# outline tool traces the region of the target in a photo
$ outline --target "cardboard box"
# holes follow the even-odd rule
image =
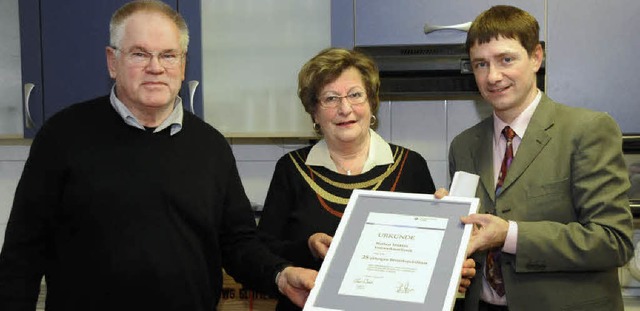
[[[224,272],[223,277],[223,286],[221,294],[221,298],[218,307],[218,311],[271,311],[275,310],[277,299],[264,294],[255,292],[251,290],[243,289],[241,284],[235,282],[235,280]]]

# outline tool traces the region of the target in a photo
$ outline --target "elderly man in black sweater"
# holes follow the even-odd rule
[[[242,186],[231,150],[224,137],[215,129],[182,108],[181,100],[177,95],[184,76],[188,31],[182,16],[160,1],[136,1],[125,5],[113,15],[110,26],[111,44],[106,50],[109,72],[115,83],[110,95],[72,106],[49,119],[34,139],[16,194],[0,259],[0,311],[34,310],[43,274],[48,285],[47,310],[215,310],[221,291],[222,267],[239,282],[266,293],[282,293],[302,306],[315,279],[316,271],[293,267],[267,250],[256,237],[254,218]]]

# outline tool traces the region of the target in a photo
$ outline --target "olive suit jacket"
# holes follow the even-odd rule
[[[494,213],[503,219],[516,221],[518,225],[516,255],[503,253],[501,265],[509,309],[514,310],[624,310],[616,268],[625,264],[633,254],[632,231],[632,218],[626,193],[629,187],[629,179],[622,153],[621,133],[615,121],[608,114],[557,104],[544,94],[528,126],[504,181],[502,193],[496,198],[492,153],[493,117],[488,118],[458,135],[452,142],[450,149],[450,173],[464,171],[480,175],[477,193],[481,203],[480,213]],[[474,253],[478,272],[471,285],[465,299],[465,310],[478,310],[486,251]]]

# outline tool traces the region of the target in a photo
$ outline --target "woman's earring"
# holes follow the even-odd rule
[[[320,125],[314,122],[313,125],[313,130],[317,133],[319,134],[320,132]]]
[[[377,119],[375,115],[372,115],[371,118],[370,123],[370,127],[372,127],[372,128],[376,125]]]

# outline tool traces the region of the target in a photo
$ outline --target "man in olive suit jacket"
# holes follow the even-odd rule
[[[481,213],[462,218],[463,223],[473,223],[477,228],[468,248],[479,268],[465,299],[465,310],[624,310],[616,268],[623,265],[632,257],[632,219],[626,192],[629,186],[621,145],[621,133],[615,121],[605,113],[570,107],[554,102],[536,87],[536,74],[543,60],[543,52],[539,40],[539,25],[529,13],[510,6],[495,6],[478,16],[468,32],[467,45],[476,81],[483,98],[494,107],[493,115],[457,136],[450,146],[450,172],[467,171],[481,176],[477,194],[481,201]],[[502,132],[507,125],[516,134],[509,143]],[[514,157],[502,165],[508,149]],[[499,254],[488,262],[487,253]],[[502,179],[499,175],[503,165],[506,173]],[[491,264],[498,269],[489,273]]]

